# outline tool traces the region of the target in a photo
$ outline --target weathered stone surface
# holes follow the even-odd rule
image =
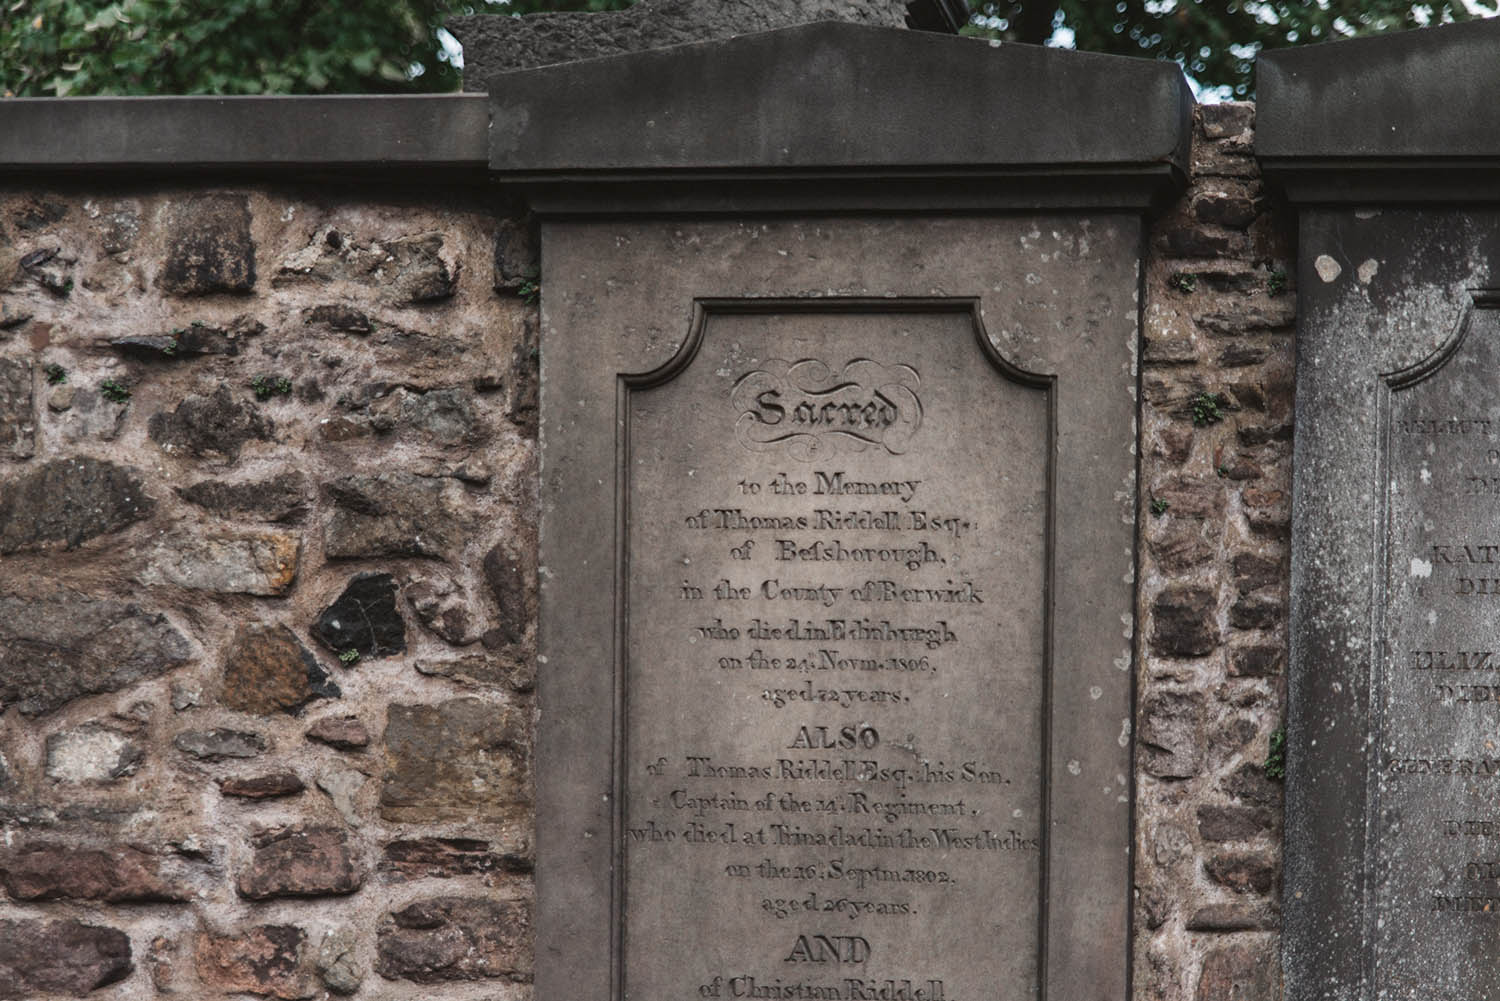
[[[96,225],[100,235],[100,248],[107,254],[125,253],[133,248],[139,235],[141,218],[139,202],[122,200],[112,203],[102,214]]]
[[[92,722],[77,728],[47,736],[45,752],[45,773],[53,780],[74,784],[111,782],[134,773],[145,758],[145,751],[137,741],[113,728]]]
[[[486,553],[482,565],[484,576],[499,609],[498,627],[509,643],[519,642],[524,635],[528,624],[534,620],[537,604],[535,558],[519,545],[509,540],[502,540]]]
[[[146,959],[146,965],[152,984],[158,994],[167,995],[179,993],[182,988],[178,981],[181,969],[178,957],[179,941],[162,935],[151,940]]]
[[[1282,997],[1278,974],[1279,963],[1270,944],[1239,944],[1213,950],[1205,958],[1194,1001],[1277,1001]]]
[[[739,35],[820,20],[840,20],[892,27],[905,27],[905,0],[769,0],[753,3],[726,3],[722,0],[651,0],[623,12],[588,14],[543,14],[517,18],[482,15],[451,18],[447,23],[466,48],[465,91],[485,91],[492,75],[505,71]]]
[[[498,291],[516,291],[529,282],[535,282],[540,273],[539,254],[533,228],[523,221],[512,219],[501,219],[497,225],[493,251],[493,287]]]
[[[17,706],[24,715],[33,716],[51,711],[83,695],[117,691],[146,678],[155,677],[187,662],[193,653],[188,640],[161,615],[146,612],[135,605],[60,592],[47,597],[31,598],[0,596],[0,707]]]
[[[302,314],[305,322],[325,326],[333,330],[361,335],[369,334],[374,328],[372,321],[365,313],[351,306],[340,304],[328,304],[306,308]]]
[[[147,428],[150,438],[168,452],[183,451],[195,457],[214,457],[235,461],[245,443],[252,440],[271,440],[275,425],[251,403],[237,401],[227,384],[221,383],[211,395],[191,395],[182,400],[173,411],[156,413],[149,419]]]
[[[294,795],[303,791],[305,787],[301,779],[293,772],[276,772],[263,775],[247,777],[227,777],[217,781],[221,792],[225,796],[249,799],[266,799]]]
[[[405,627],[396,604],[397,589],[394,578],[390,574],[364,573],[353,578],[336,601],[321,613],[312,630],[314,637],[341,657],[352,650],[362,658],[381,657],[406,651]]]
[[[1216,597],[1209,589],[1179,586],[1166,589],[1153,601],[1150,643],[1151,650],[1159,655],[1182,657],[1201,657],[1213,652],[1219,644],[1219,632],[1215,616]]]
[[[451,297],[457,285],[458,265],[447,251],[442,233],[423,233],[362,243],[326,226],[315,235],[307,247],[283,261],[272,283],[279,286],[307,282],[324,283],[346,281],[380,289],[389,300],[404,305],[428,303]],[[368,333],[353,326],[336,326],[345,319],[329,310],[320,314],[304,313],[306,319],[355,333]]]
[[[285,925],[261,925],[236,933],[203,932],[196,938],[195,963],[198,977],[206,989],[223,994],[246,993],[292,1001],[313,996],[314,991],[302,964],[306,933],[298,927]]]
[[[1197,909],[1186,919],[1185,926],[1189,931],[1212,932],[1223,932],[1269,930],[1279,927],[1279,919],[1262,906],[1243,904],[1210,904]]]
[[[358,962],[357,951],[359,936],[354,928],[345,926],[329,931],[320,945],[316,960],[317,970],[325,985],[334,993],[345,995],[354,994],[362,984],[365,973],[363,965]]]
[[[251,838],[252,860],[237,876],[236,886],[239,894],[247,899],[262,900],[280,897],[299,897],[349,894],[359,889],[365,878],[365,872],[356,858],[346,832],[342,828],[310,826],[272,829],[258,833]]]
[[[49,410],[58,413],[55,423],[65,439],[73,442],[92,441],[112,441],[117,439],[130,404],[105,399],[97,389],[81,387],[60,386],[48,401]]]
[[[251,233],[251,215],[247,197],[242,195],[214,194],[176,200],[170,203],[166,224],[168,236],[167,255],[158,278],[159,287],[170,293],[180,295],[197,295],[218,292],[249,292],[256,282],[255,248]]]
[[[307,479],[301,472],[292,471],[281,473],[268,479],[233,482],[222,480],[203,480],[189,486],[176,488],[176,493],[185,500],[222,518],[241,518],[247,515],[268,522],[289,522],[301,520],[306,514],[311,502],[311,490]]]
[[[1221,853],[1207,860],[1205,864],[1205,873],[1213,882],[1239,892],[1269,893],[1274,885],[1279,866],[1274,858],[1264,853]]]
[[[368,476],[349,476],[326,484],[324,490],[334,507],[324,531],[324,551],[329,558],[415,557],[448,558],[461,543],[460,510],[447,498],[445,482],[402,472],[389,472]]]
[[[12,209],[10,216],[17,229],[23,232],[33,232],[45,230],[54,224],[66,218],[69,212],[69,203],[45,196],[32,195],[24,198]]]
[[[32,363],[26,359],[0,358],[0,453],[15,459],[29,458],[35,454],[35,425]]]
[[[402,979],[424,984],[503,978],[521,980],[531,974],[531,909],[525,901],[456,897],[442,897],[420,901],[389,915],[378,931],[376,971],[388,979]]]
[[[13,900],[36,901],[69,900],[115,903],[183,902],[193,898],[193,887],[184,880],[172,878],[163,873],[160,857],[133,846],[117,845],[107,850],[81,848],[54,842],[39,842],[12,849],[0,848],[0,883]]]
[[[520,855],[492,850],[490,842],[476,839],[429,837],[394,841],[386,845],[379,866],[381,872],[398,879],[445,878],[496,873],[523,873],[532,871],[533,864],[530,859]]]
[[[1249,840],[1271,830],[1274,824],[1274,817],[1270,810],[1258,807],[1203,805],[1198,808],[1197,817],[1200,836],[1206,841],[1221,842]]]
[[[328,796],[334,807],[350,828],[362,827],[363,820],[358,809],[357,798],[369,777],[356,769],[335,765],[318,774],[316,781],[317,787]]]
[[[139,469],[85,457],[54,460],[18,476],[0,486],[0,555],[41,548],[50,543],[61,543],[69,550],[92,538],[119,531],[152,515],[156,506],[146,492]]]
[[[446,575],[425,574],[411,578],[403,589],[409,605],[425,627],[436,635],[454,645],[467,645],[478,641],[484,630],[472,607],[468,595],[458,583]]]
[[[255,733],[222,729],[204,731],[186,731],[174,738],[173,744],[182,752],[200,760],[215,761],[231,758],[253,758],[265,752],[269,745],[264,737]]]
[[[1255,646],[1235,649],[1231,651],[1227,673],[1232,677],[1268,677],[1279,675],[1282,671],[1285,659],[1285,651],[1282,647],[1264,646]]]
[[[1272,807],[1281,805],[1283,797],[1283,788],[1282,783],[1266,778],[1264,766],[1251,762],[1245,762],[1225,779],[1223,787],[1228,794],[1241,801],[1252,805]]]
[[[1212,560],[1216,552],[1215,542],[1206,536],[1218,526],[1199,520],[1172,517],[1169,512],[1163,521],[1147,525],[1147,548],[1160,568],[1166,572],[1179,573],[1205,564]]]
[[[1286,603],[1280,598],[1273,595],[1247,595],[1236,601],[1229,610],[1230,625],[1240,629],[1266,629],[1273,628],[1285,620]]]
[[[534,438],[538,432],[540,375],[539,368],[540,354],[539,350],[537,324],[534,319],[529,317],[523,331],[523,335],[513,352],[509,369],[509,402],[507,417],[524,433]]]
[[[384,737],[387,765],[380,797],[381,817],[392,822],[416,822],[455,819],[496,822],[521,817],[530,805],[527,727],[521,712],[472,698],[452,700],[438,705],[390,705]]]
[[[1197,774],[1202,767],[1204,710],[1201,692],[1156,691],[1148,695],[1143,704],[1140,729],[1141,768],[1149,774],[1160,778],[1187,779]]]
[[[507,657],[503,654],[491,655],[476,654],[449,660],[417,660],[415,666],[417,671],[425,675],[443,677],[462,684],[481,687],[507,688],[520,692],[527,692],[535,687],[535,668],[532,658]]]
[[[0,920],[0,997],[22,999],[45,993],[60,993],[81,997],[96,989],[124,979],[132,970],[130,941],[125,933],[113,928],[90,925],[78,921]]]
[[[367,746],[370,739],[368,731],[358,718],[350,716],[342,717],[326,717],[313,724],[306,733],[307,738],[341,750],[358,750]]]
[[[244,712],[267,714],[279,712],[296,713],[315,698],[338,698],[341,692],[312,654],[288,628],[277,625],[253,624],[240,626],[225,656],[219,700],[224,707]]]
[[[194,590],[279,597],[290,589],[297,575],[301,549],[301,537],[294,533],[268,531],[252,535],[207,534],[202,536],[179,536],[165,540],[156,547],[140,576],[142,583],[153,585],[167,583]]]

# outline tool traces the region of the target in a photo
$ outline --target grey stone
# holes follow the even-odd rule
[[[466,591],[452,578],[446,575],[422,574],[410,578],[403,589],[406,599],[420,622],[430,631],[450,644],[461,646],[477,642],[483,632],[483,625],[472,604]]]
[[[186,731],[174,737],[173,744],[177,749],[196,759],[212,762],[227,759],[240,759],[257,757],[269,748],[268,740],[259,734],[225,729],[216,729],[204,731]]]
[[[352,828],[358,828],[363,825],[356,798],[368,779],[366,775],[352,768],[334,766],[327,769],[316,778],[317,787],[327,795],[335,808],[348,826]]]
[[[409,557],[452,558],[462,542],[461,511],[442,479],[430,479],[403,472],[387,472],[366,476],[348,476],[325,484],[324,491],[334,505],[324,530],[324,553],[331,559],[389,557]]]
[[[105,399],[99,391],[93,388],[62,386],[57,389],[49,402],[49,409],[62,414],[54,421],[68,441],[79,442],[92,440],[112,441],[117,438],[122,427],[129,407],[128,403]]]
[[[303,311],[304,320],[308,323],[321,325],[333,330],[361,335],[367,335],[373,331],[374,325],[369,317],[363,312],[351,306],[340,304],[328,304],[308,308]]]
[[[25,359],[0,358],[0,452],[14,459],[29,458],[35,454],[36,421],[34,411],[32,363]]]
[[[535,283],[540,276],[539,253],[533,227],[526,222],[513,219],[501,219],[497,225],[493,253],[493,287],[498,291],[518,291],[529,283]]]
[[[526,980],[531,972],[531,912],[526,901],[468,897],[440,897],[421,900],[387,916],[378,931],[376,971],[387,979],[402,979],[423,984],[437,984],[491,979]]]
[[[74,920],[0,920],[0,997],[28,998],[47,993],[63,993],[81,997],[97,989],[124,979],[132,970],[130,941],[126,933],[114,928],[90,925]]]
[[[275,423],[262,415],[252,403],[237,401],[227,384],[220,383],[211,396],[191,395],[182,400],[172,411],[153,414],[148,422],[148,435],[168,452],[181,450],[196,457],[220,457],[233,461],[237,459],[242,445],[253,440],[271,440]]]
[[[217,593],[277,596],[287,593],[295,580],[300,562],[301,536],[292,533],[267,531],[259,534],[207,534],[199,536],[174,536],[159,543],[151,552],[150,559],[138,578],[147,585],[168,583],[190,589]]]
[[[1213,949],[1205,957],[1194,1001],[1277,1001],[1283,996],[1279,976],[1280,964],[1271,948],[1265,944],[1235,944]]]
[[[1143,771],[1158,778],[1181,779],[1196,776],[1202,766],[1204,713],[1202,694],[1197,692],[1175,692],[1158,690],[1147,694],[1141,712],[1140,736]]]
[[[135,773],[145,758],[144,748],[127,734],[100,724],[94,723],[47,736],[45,773],[53,780],[72,784],[112,782]]]
[[[906,25],[906,0],[644,0],[624,12],[538,14],[521,18],[483,14],[450,18],[446,24],[465,47],[464,90],[484,92],[495,73],[732,36],[818,21],[837,20],[899,28]]]
[[[69,550],[96,536],[114,533],[153,515],[156,505],[148,495],[138,469],[86,457],[54,460],[19,475],[0,486],[0,554],[44,548],[50,543],[61,543]]]
[[[0,706],[16,706],[25,715],[34,716],[50,712],[81,696],[119,690],[182,665],[192,657],[191,643],[161,615],[147,612],[135,605],[61,592],[48,596],[32,598],[0,596]]]
[[[308,478],[299,471],[287,471],[266,479],[241,481],[203,480],[185,487],[175,488],[175,492],[185,500],[222,518],[235,518],[248,515],[269,522],[297,522],[306,515],[312,500]]]
[[[366,573],[353,577],[338,599],[321,613],[312,630],[314,637],[343,660],[351,650],[360,658],[376,658],[404,652],[406,648],[405,627],[396,604],[397,587],[394,579],[390,574]]]
[[[133,249],[140,233],[141,217],[139,202],[122,200],[113,203],[102,215],[97,225],[100,236],[100,248],[107,254],[120,254]]]
[[[178,295],[199,295],[218,292],[248,293],[256,283],[255,248],[251,232],[251,215],[246,195],[212,194],[174,200],[170,203],[165,224],[168,236],[167,256],[158,277],[158,284],[167,292]]]
[[[321,942],[316,959],[317,970],[325,985],[336,994],[349,995],[358,991],[365,975],[364,967],[358,962],[357,953],[359,937],[355,929],[349,926],[342,926],[328,932]]]
[[[417,305],[449,299],[456,290],[458,275],[457,261],[451,262],[442,233],[420,233],[361,242],[330,227],[323,227],[305,248],[283,261],[272,284],[349,282],[380,290],[386,299],[400,305]],[[357,334],[367,334],[373,325],[363,313],[338,304],[313,307],[303,313],[306,321]]]
[[[537,606],[534,540],[503,540],[487,551],[482,564],[483,573],[499,611],[497,626],[507,643],[518,643],[524,636],[528,623],[534,621]]]
[[[446,678],[462,684],[481,687],[507,688],[520,692],[530,691],[535,685],[535,670],[532,657],[511,657],[501,652],[494,655],[476,654],[449,660],[420,659],[414,664],[420,674]]]

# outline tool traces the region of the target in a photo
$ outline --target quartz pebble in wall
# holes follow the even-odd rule
[[[1145,283],[1139,617],[1142,627],[1137,703],[1136,998],[1164,1001],[1269,1001],[1280,997],[1278,948],[1282,795],[1276,758],[1283,708],[1291,480],[1294,312],[1292,215],[1263,188],[1252,152],[1254,105],[1222,104],[1197,108],[1190,185],[1154,225]]]
[[[120,186],[0,189],[0,997],[328,997],[530,997],[536,459],[536,259],[527,221],[491,211],[483,193],[459,190],[428,202],[373,189]]]

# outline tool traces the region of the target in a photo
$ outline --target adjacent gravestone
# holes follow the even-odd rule
[[[1494,997],[1490,951],[1500,923],[1500,655],[1493,632],[1500,609],[1500,382],[1500,276],[1493,270],[1500,257],[1500,114],[1492,102],[1462,99],[1500,87],[1500,23],[1479,23],[1263,56],[1260,66],[1257,153],[1299,206],[1299,335],[1289,690],[1284,955],[1288,999]]]
[[[872,997],[935,1000],[1128,997],[1138,290],[1143,211],[1181,180],[1190,98],[1174,66],[849,25],[819,25],[510,74],[492,80],[492,168],[542,215],[542,484],[536,992],[539,998]]]

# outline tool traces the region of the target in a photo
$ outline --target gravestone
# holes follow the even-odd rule
[[[942,1000],[1128,997],[1138,297],[1143,213],[1181,181],[1191,100],[1175,66],[851,25],[817,25],[507,74],[491,80],[491,169],[525,196],[542,221],[540,726],[537,754],[538,999],[818,997]]]
[[[1298,357],[1289,686],[1284,958],[1288,999],[1495,997],[1492,945],[1500,926],[1500,654],[1493,635],[1500,611],[1500,519],[1500,310],[1500,204],[1500,112],[1479,97],[1500,87],[1500,23],[1478,23],[1262,56],[1260,64],[1257,153],[1299,208]]]

